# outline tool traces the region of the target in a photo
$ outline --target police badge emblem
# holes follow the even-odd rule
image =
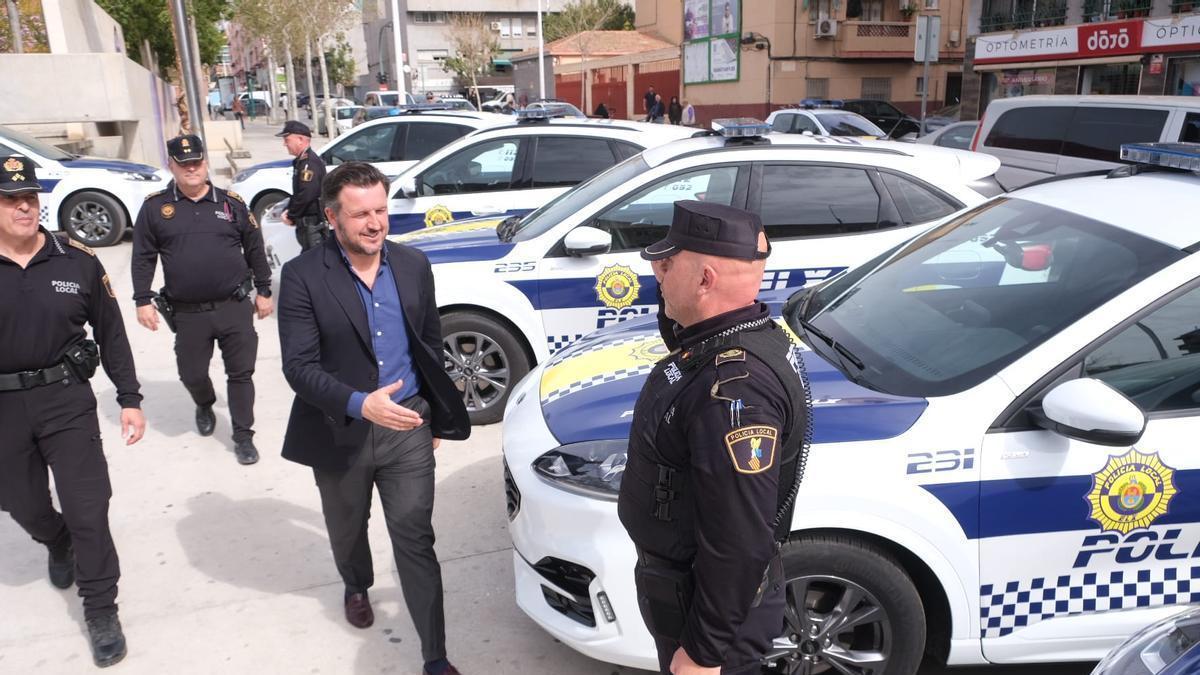
[[[631,306],[638,297],[640,290],[640,283],[636,274],[630,267],[624,265],[616,264],[606,268],[598,275],[595,290],[597,294],[597,299],[607,307],[614,309],[621,309]]]
[[[160,212],[161,216],[166,219],[170,219],[174,216],[176,211],[175,207],[171,204],[166,204],[161,207]]]
[[[432,227],[453,221],[453,214],[448,208],[442,205],[436,205],[426,212],[424,220],[426,227]]]
[[[1128,453],[1117,457],[1110,457],[1104,468],[1094,474],[1092,488],[1086,498],[1091,507],[1090,518],[1101,526],[1102,531],[1115,531],[1126,534],[1133,530],[1150,527],[1155,520],[1168,512],[1170,503],[1178,491],[1174,483],[1174,470],[1162,462],[1156,453],[1143,454],[1132,448]]]
[[[14,172],[21,171],[24,167],[23,163],[16,157],[9,157],[5,162],[3,166],[4,170],[11,173]]]
[[[774,463],[778,432],[774,427],[762,425],[737,428],[725,435],[725,442],[736,472],[744,474],[756,474],[768,470]]]

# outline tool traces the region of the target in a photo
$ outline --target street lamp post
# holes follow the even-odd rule
[[[542,0],[538,0],[537,18],[538,24],[537,36],[538,42],[538,66],[539,88],[539,98],[544,101],[546,97],[545,92],[544,55],[544,43],[542,25],[543,25]]]
[[[393,41],[394,72],[396,75],[397,85],[397,89],[402,96],[400,103],[404,103],[403,96],[407,91],[406,84],[404,78],[403,63],[402,40],[401,32],[402,28],[399,6],[399,0],[391,0],[391,6],[393,30],[392,33]]]

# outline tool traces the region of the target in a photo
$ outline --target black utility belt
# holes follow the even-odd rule
[[[27,390],[46,385],[72,382],[75,378],[72,370],[64,362],[51,367],[8,374],[0,374],[0,391],[12,391]]]
[[[173,300],[169,301],[175,313],[197,313],[215,310],[219,307],[229,303],[234,303],[244,301],[247,296],[239,297],[231,297],[221,300],[197,303],[190,303]]]

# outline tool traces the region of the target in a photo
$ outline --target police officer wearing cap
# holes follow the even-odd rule
[[[282,137],[289,153],[295,157],[293,164],[292,193],[288,207],[283,215],[284,223],[295,227],[296,238],[303,251],[322,244],[329,235],[329,229],[325,222],[320,202],[320,197],[326,170],[323,160],[310,148],[311,132],[308,126],[299,121],[291,120],[286,122],[282,131],[277,136]]]
[[[132,353],[108,275],[90,248],[59,238],[39,226],[39,191],[34,162],[24,157],[0,158],[0,497],[0,506],[35,540],[49,548],[49,577],[54,586],[65,589],[76,583],[81,597],[94,661],[100,668],[119,662],[127,650],[117,611],[118,558],[109,528],[108,510],[111,488],[98,425],[96,400],[88,380],[100,362],[116,389],[124,444],[131,445],[142,438],[145,425]],[[62,514],[51,505],[47,467],[52,469]],[[95,341],[87,339],[84,323],[91,325]]]
[[[135,223],[131,268],[138,323],[151,330],[157,330],[160,321],[152,302],[160,302],[170,320],[169,327],[176,332],[175,348],[179,377],[196,404],[196,425],[203,437],[213,434],[216,420],[212,407],[217,398],[208,372],[215,341],[219,346],[225,367],[236,458],[242,465],[258,462],[258,453],[253,442],[254,374],[258,342],[252,315],[264,320],[272,311],[270,270],[265,253],[261,230],[239,195],[211,185],[201,138],[185,134],[168,141],[169,168],[174,178],[164,191],[146,197]],[[151,288],[158,258],[162,257],[165,285],[160,298]],[[248,301],[252,288],[257,292],[252,303]]]
[[[705,673],[758,673],[764,653],[783,629],[784,603],[782,567],[778,544],[788,533],[805,452],[809,415],[808,395],[802,365],[785,331],[771,319],[768,307],[756,299],[770,248],[758,216],[729,206],[696,201],[677,201],[668,237],[642,251],[651,262],[661,290],[663,337],[672,351],[656,365],[644,385],[635,408],[626,467],[618,503],[619,517],[639,551],[635,577],[641,613],[656,642],[661,672],[682,675]]]

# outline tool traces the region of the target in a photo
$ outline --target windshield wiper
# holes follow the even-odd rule
[[[799,319],[799,323],[806,334],[814,335],[820,339],[832,348],[839,354],[839,358],[844,357],[860,371],[865,370],[865,365],[863,361],[855,355],[849,349],[826,334],[805,319]]]
[[[497,234],[501,242],[509,242],[516,232],[517,226],[523,217],[514,215],[504,219],[497,227]]]

